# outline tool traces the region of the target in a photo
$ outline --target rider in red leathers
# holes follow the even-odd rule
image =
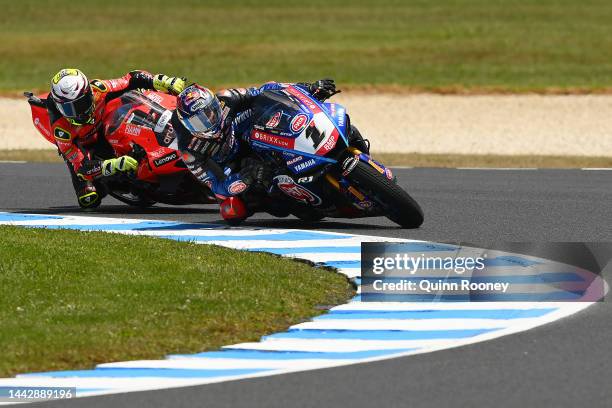
[[[107,80],[89,80],[79,69],[62,69],[51,80],[51,92],[45,103],[49,116],[51,130],[59,152],[67,163],[80,207],[84,209],[94,208],[100,205],[104,192],[98,191],[92,182],[98,178],[112,175],[117,172],[132,171],[137,168],[137,161],[128,155],[103,161],[95,159],[93,153],[105,154],[105,157],[113,157],[114,153],[104,138],[101,119],[107,102],[131,90],[138,89],[151,89],[177,95],[184,89],[186,79],[159,74],[154,76],[147,71],[133,71],[120,78]]]

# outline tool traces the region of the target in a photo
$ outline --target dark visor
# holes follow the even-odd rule
[[[90,91],[73,101],[61,102],[56,102],[56,105],[64,117],[73,119],[79,122],[84,123],[88,121],[94,108],[93,101],[93,93]]]

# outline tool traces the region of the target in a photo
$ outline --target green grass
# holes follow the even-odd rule
[[[255,341],[262,335],[277,331],[320,313],[316,306],[344,303],[354,293],[345,276],[267,254],[245,253],[218,247],[175,242],[168,240],[103,233],[30,229],[2,226],[0,230],[0,347],[0,377],[29,371],[92,368],[95,363],[144,358],[162,358],[165,354],[196,352],[238,342]]]
[[[145,3],[136,0],[80,1],[0,0],[0,90],[7,92],[33,88],[46,88],[50,77],[61,67],[80,67],[91,77],[114,77],[136,68],[181,75],[212,86],[261,83],[270,80],[293,81],[332,76],[344,87],[369,84],[435,90],[485,89],[519,91],[555,89],[582,90],[612,88],[612,2],[605,0],[411,0],[311,0],[307,2],[280,0],[219,0],[174,2],[150,0]]]

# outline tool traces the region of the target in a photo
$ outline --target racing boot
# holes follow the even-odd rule
[[[359,131],[355,126],[351,125],[350,128],[351,130],[349,140],[349,144],[354,147],[361,151],[361,152],[369,155],[370,147],[370,143],[368,139],[364,139]]]
[[[220,205],[220,213],[222,217],[228,224],[233,225],[238,225],[248,217],[248,212],[247,208],[245,204],[240,198],[236,197],[229,197],[222,201]]]
[[[79,205],[82,210],[92,210],[100,206],[104,194],[101,194],[91,181],[84,180],[76,175],[70,163],[66,162],[70,173],[72,182],[77,198]]]
[[[85,184],[85,186],[76,192],[80,208],[86,211],[88,210],[92,210],[100,206],[102,197],[97,191],[95,186],[89,182]]]

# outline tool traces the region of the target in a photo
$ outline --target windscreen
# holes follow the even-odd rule
[[[107,132],[112,133],[121,126],[122,123],[131,124],[138,126],[147,127],[153,130],[157,133],[164,131],[172,115],[172,111],[165,108],[138,91],[131,91],[121,96],[122,104],[112,115]]]

